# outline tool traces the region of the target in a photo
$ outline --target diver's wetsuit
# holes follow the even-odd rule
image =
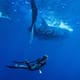
[[[33,71],[38,70],[46,64],[46,59],[47,61],[48,56],[44,55],[43,57],[38,59],[34,61],[28,62],[29,61],[25,61],[17,62],[19,61],[14,61],[15,65],[11,66],[7,66],[8,68],[21,69],[30,69],[28,70]]]
[[[25,62],[25,64],[27,64],[29,70],[34,71],[34,70],[38,70],[46,64],[46,61],[48,57],[46,56],[44,56],[40,59],[38,59],[33,62],[37,62],[34,64],[32,64],[28,62]]]

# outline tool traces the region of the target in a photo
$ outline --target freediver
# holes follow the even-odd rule
[[[45,54],[44,56],[33,61],[29,61],[31,62],[24,60],[26,61],[14,61],[12,62],[16,64],[12,65],[7,65],[6,67],[13,69],[25,69],[26,70],[27,69],[31,71],[35,71],[38,70],[40,74],[42,73],[41,69],[45,64],[46,66],[46,62],[48,58],[47,54],[46,56]]]

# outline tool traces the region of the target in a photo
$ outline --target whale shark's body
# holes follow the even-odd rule
[[[37,27],[35,25],[34,30],[34,35],[39,38],[44,39],[48,39],[46,40],[57,38],[63,38],[68,36],[70,32],[72,32],[74,30],[67,25],[61,21],[57,22],[56,23],[55,25],[51,26],[49,26],[47,22],[46,23],[45,19],[42,19],[42,21],[41,26]]]
[[[30,43],[32,43],[33,37],[35,36],[42,39],[50,39],[54,38],[58,37],[56,38],[63,37],[64,36],[65,38],[65,35],[69,32],[71,31],[69,30],[73,30],[67,27],[69,26],[65,26],[63,22],[59,21],[60,22],[56,21],[56,24],[52,26],[49,26],[45,19],[45,18],[40,19],[42,20],[41,26],[37,27],[36,23],[38,14],[38,10],[36,5],[35,0],[31,0],[31,1],[30,4],[31,2],[32,16],[32,23],[30,27],[29,26],[29,30],[31,33],[30,37],[31,35],[30,39]],[[54,21],[53,20],[53,22],[54,22]]]

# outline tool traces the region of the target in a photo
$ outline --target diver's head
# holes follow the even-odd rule
[[[48,55],[46,55],[42,56],[46,59],[48,59]]]

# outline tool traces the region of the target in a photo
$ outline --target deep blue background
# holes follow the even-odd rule
[[[45,8],[48,12],[48,6],[49,6],[51,10],[55,12],[56,16],[65,21],[67,21],[74,30],[70,35],[69,37],[65,39],[55,40],[56,39],[50,40],[43,40],[35,39],[34,37],[32,44],[29,44],[29,42],[30,36],[28,31],[27,30],[31,23],[31,13],[29,13],[31,9],[30,8],[30,4],[24,4],[25,0],[16,0],[18,1],[12,0],[0,0],[0,9],[4,14],[9,16],[11,19],[12,20],[2,19],[1,17],[0,22],[0,80],[80,80],[80,1],[78,0],[36,0],[37,5],[39,10],[42,10],[44,14],[44,12]],[[23,60],[27,59],[29,60],[33,60],[44,55],[44,54],[48,54],[49,58],[47,62],[47,64],[43,70],[43,74],[40,75],[38,72],[39,71],[31,72],[27,70],[12,70],[5,67],[7,65],[11,63],[11,61],[16,60]],[[15,2],[15,4],[11,4],[11,2]],[[65,8],[61,8],[64,4]],[[13,10],[16,9],[16,11]]]

